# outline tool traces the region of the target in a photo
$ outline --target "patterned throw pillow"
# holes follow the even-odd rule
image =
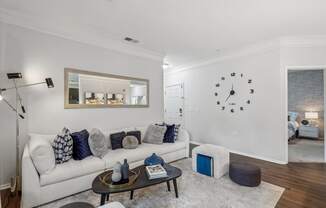
[[[181,124],[175,124],[174,129],[174,140],[175,142],[178,138],[179,130],[181,126]]]
[[[57,136],[54,140],[53,146],[56,162],[56,164],[61,164],[65,162],[66,162],[72,158],[73,150],[73,141],[71,135],[70,137],[70,133],[69,129],[65,128],[64,128],[61,133],[57,135]]]

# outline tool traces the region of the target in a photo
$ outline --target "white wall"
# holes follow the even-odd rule
[[[293,46],[283,46],[281,49],[281,66],[282,72],[284,79],[283,81],[284,85],[282,88],[282,92],[283,102],[286,103],[283,110],[284,114],[284,120],[286,123],[287,103],[287,70],[290,69],[296,70],[313,69],[324,69],[324,77],[326,73],[326,43],[323,44],[312,44],[304,46],[297,47]],[[326,95],[324,95],[324,110],[326,106]],[[325,162],[326,160],[326,145],[324,145]],[[326,85],[326,81],[324,78],[324,88]],[[287,148],[286,149],[286,155],[288,155]],[[326,128],[324,125],[324,132]],[[325,117],[326,115],[324,115],[324,119]],[[326,94],[325,90],[324,91]]]
[[[282,121],[282,97],[281,88],[283,85],[281,81],[280,58],[280,50],[278,46],[273,49],[265,50],[249,55],[239,56],[222,60],[206,65],[195,67],[181,72],[165,74],[165,86],[183,82],[185,90],[185,127],[190,131],[192,140],[202,143],[210,143],[224,146],[233,151],[260,158],[284,163],[286,161],[284,135],[285,128],[287,128]],[[221,76],[230,77],[230,72],[242,73],[246,76],[253,79],[253,86],[255,93],[252,98],[252,104],[248,106],[246,110],[242,112],[237,111],[234,115],[228,111],[221,111],[219,106],[215,105],[217,99],[214,95],[215,89],[215,84],[219,82]],[[247,84],[234,82],[235,88],[241,89],[248,86]],[[238,95],[246,100],[247,94]],[[228,90],[231,88],[231,83]]]
[[[9,71],[15,71],[22,72],[24,77],[22,82],[31,83],[40,81],[47,77],[52,77],[55,85],[54,89],[47,89],[46,86],[36,86],[22,91],[28,112],[27,119],[22,122],[23,128],[23,134],[21,138],[21,143],[25,144],[27,132],[46,133],[56,133],[66,126],[72,129],[77,130],[96,127],[104,130],[123,127],[146,125],[163,119],[163,72],[161,66],[162,62],[129,55],[76,42],[11,25],[0,24],[1,37],[1,44],[6,44],[5,53],[1,53],[1,60],[5,63],[1,63],[1,77],[0,87],[5,87],[11,84],[5,80],[5,73]],[[64,109],[64,67],[74,68],[106,73],[136,77],[144,78],[150,80],[150,108],[114,108],[92,109]],[[14,114],[10,112],[4,104],[0,104],[1,160],[1,184],[9,182],[9,176],[14,174],[15,161],[14,158],[15,153],[14,144]]]

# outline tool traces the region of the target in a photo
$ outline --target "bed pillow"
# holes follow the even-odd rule
[[[53,147],[54,152],[56,161],[56,164],[61,164],[68,161],[72,158],[73,150],[73,141],[71,135],[70,137],[70,132],[68,128],[64,128],[60,134],[58,134],[54,140]]]
[[[38,173],[41,175],[51,171],[55,166],[55,158],[54,151],[52,147],[50,142],[46,139],[41,137],[34,137],[36,136],[32,137],[31,138],[29,142],[29,152],[34,165]]]
[[[164,125],[165,126],[154,125],[150,125],[147,129],[144,140],[145,143],[158,144],[162,144],[163,142],[164,137],[166,130],[166,126]]]
[[[88,141],[89,135],[88,131],[85,128],[83,131],[77,132],[72,133],[71,136],[73,140],[73,159],[77,160],[81,160],[87,157],[92,155],[92,153],[90,149]]]
[[[108,147],[105,135],[98,129],[92,129],[89,136],[88,141],[90,149],[93,155],[100,158],[103,158],[104,156],[108,151]]]
[[[298,117],[298,113],[296,112],[290,112],[292,111],[288,112],[288,114],[290,117],[290,121],[296,121],[297,117]]]
[[[123,148],[123,140],[126,135],[127,134],[123,131],[121,132],[115,133],[110,135],[111,145],[112,150]]]

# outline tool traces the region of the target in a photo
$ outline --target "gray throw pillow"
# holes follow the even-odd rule
[[[130,136],[126,136],[123,138],[122,145],[124,149],[133,149],[137,148],[139,143],[137,138],[134,136],[128,135]]]
[[[104,134],[98,129],[92,129],[89,136],[88,141],[90,148],[91,151],[94,156],[101,158],[105,157],[104,156],[108,151],[108,146],[106,138]]]
[[[146,143],[157,144],[161,144],[163,143],[164,135],[166,131],[166,126],[150,125],[147,129],[144,139],[145,144]]]

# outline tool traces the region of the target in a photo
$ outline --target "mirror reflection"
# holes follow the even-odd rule
[[[66,69],[65,73],[66,87],[66,108],[83,107],[108,107],[137,107],[148,106],[148,80],[115,75],[106,74],[82,71],[70,69]]]

